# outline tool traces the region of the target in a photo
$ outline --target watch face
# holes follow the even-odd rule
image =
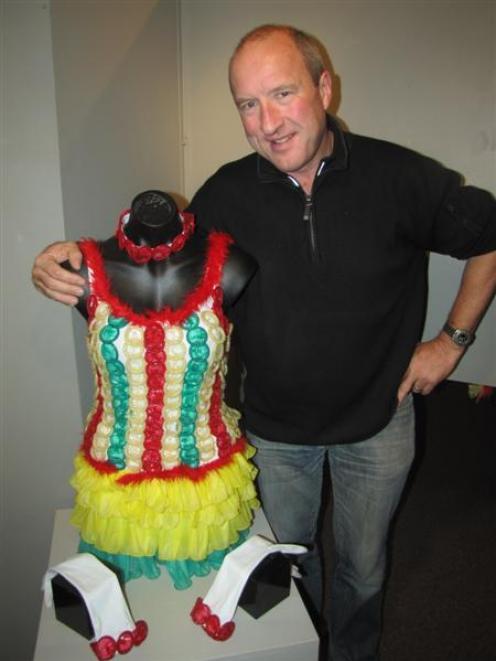
[[[452,338],[455,343],[461,346],[466,346],[470,343],[471,339],[471,334],[464,330],[458,329],[454,331]]]

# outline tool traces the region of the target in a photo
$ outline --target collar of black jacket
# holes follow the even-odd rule
[[[323,160],[324,166],[319,169],[319,176],[330,170],[344,170],[348,168],[349,150],[345,134],[341,128],[336,118],[328,114],[327,119],[328,130],[332,132],[334,136],[334,142],[332,154]],[[287,174],[279,170],[268,160],[258,154],[258,163],[257,167],[259,176],[262,181],[268,182],[287,178]]]

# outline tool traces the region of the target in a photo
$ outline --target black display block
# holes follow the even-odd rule
[[[64,624],[87,639],[91,641],[94,637],[94,631],[86,605],[80,593],[72,584],[59,574],[58,574],[51,579],[56,619]]]
[[[239,605],[256,620],[290,595],[291,561],[279,551],[271,554],[264,559],[252,573],[245,586],[239,601]]]

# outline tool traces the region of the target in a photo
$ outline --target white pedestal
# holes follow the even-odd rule
[[[242,609],[238,609],[235,616],[236,628],[232,638],[224,642],[211,640],[202,629],[191,621],[189,614],[198,596],[205,596],[215,576],[214,571],[206,578],[194,578],[192,588],[184,591],[175,590],[164,570],[163,575],[157,580],[138,579],[126,584],[126,592],[134,620],[145,619],[149,627],[149,635],[141,646],[132,650],[125,658],[131,661],[318,661],[318,638],[294,584],[289,597],[256,621]],[[56,620],[53,609],[42,607],[34,661],[87,661],[96,658],[90,648],[87,640]],[[78,533],[69,523],[70,510],[57,510],[55,519],[49,566],[57,564],[77,553]],[[260,512],[251,531],[273,538],[265,518]],[[116,654],[116,661],[122,657]]]

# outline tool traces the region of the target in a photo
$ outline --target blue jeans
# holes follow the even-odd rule
[[[389,424],[379,433],[365,441],[349,444],[325,446],[308,446],[266,441],[248,432],[247,437],[258,450],[254,460],[259,468],[258,484],[264,512],[278,541],[312,545],[310,552],[303,557],[301,564],[303,589],[316,613],[321,613],[323,583],[322,560],[317,537],[317,526],[321,503],[324,460],[327,454],[330,466],[333,501],[332,515],[335,553],[334,569],[330,589],[330,612],[324,614],[324,621],[329,634],[330,658],[334,661],[373,661],[377,659],[381,624],[382,599],[386,569],[387,540],[390,523],[397,506],[414,457],[414,415],[412,398],[410,394],[395,413]]]

